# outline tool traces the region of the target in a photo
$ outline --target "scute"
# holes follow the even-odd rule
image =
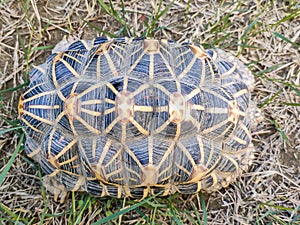
[[[238,59],[219,49],[203,49],[200,45],[188,43],[179,44],[173,41],[133,38],[122,38],[110,39],[101,37],[93,40],[81,40],[70,43],[64,42],[58,45],[45,63],[34,68],[30,74],[31,82],[19,100],[19,117],[26,135],[25,149],[28,155],[41,164],[44,175],[45,185],[57,196],[65,196],[64,191],[86,191],[92,195],[103,196],[143,198],[150,194],[167,195],[177,192],[186,193],[195,193],[199,191],[214,191],[233,182],[250,163],[254,149],[251,143],[250,118],[250,95],[254,82],[250,71]]]

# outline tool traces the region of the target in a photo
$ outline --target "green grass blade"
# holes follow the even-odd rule
[[[92,224],[93,225],[100,225],[108,222],[115,218],[119,217],[119,216],[129,212],[149,202],[149,200],[150,200],[156,197],[156,195],[154,195],[144,200],[129,207],[121,210],[118,212],[112,214]]]
[[[22,134],[20,138],[19,142],[15,150],[11,156],[11,157],[7,163],[4,167],[4,168],[0,175],[0,185],[1,185],[5,178],[7,173],[11,167],[15,159],[21,148],[21,146],[23,143],[24,138],[24,134]]]
[[[287,136],[284,131],[280,128],[279,124],[274,120],[271,121],[271,122],[275,127],[277,131],[278,131],[280,135],[283,139],[285,142],[286,140],[286,143],[290,145],[290,142]]]
[[[175,0],[173,0],[171,3],[166,6],[166,8],[157,15],[157,20],[161,17],[167,13],[172,6],[174,4]],[[161,7],[162,1],[160,1],[159,10],[159,12]]]
[[[200,192],[199,194],[201,207],[203,212],[203,224],[206,225],[207,225],[207,212],[205,203],[204,198],[202,193]]]
[[[5,130],[0,130],[0,136],[11,131],[22,129],[22,127],[12,127],[14,128],[3,129]]]
[[[292,45],[298,48],[300,48],[300,45],[290,40],[281,34],[276,32],[273,32],[274,35],[279,38]]]
[[[22,84],[15,87],[10,88],[3,90],[0,91],[0,94],[4,93],[11,92],[15,91],[27,86],[29,84],[29,80],[25,80],[27,81]]]
[[[296,94],[300,96],[300,90],[295,88],[292,86],[289,87],[296,93]]]

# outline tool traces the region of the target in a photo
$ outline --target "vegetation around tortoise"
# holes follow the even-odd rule
[[[0,129],[0,223],[11,224],[172,224],[295,224],[299,221],[300,191],[300,169],[299,76],[299,45],[300,41],[299,0],[283,1],[207,1],[201,0],[181,1],[161,0],[139,1],[134,0],[128,1],[93,0],[51,1],[47,0],[9,1],[5,0],[0,3],[1,14],[0,19]],[[176,40],[180,43],[187,40],[200,43],[207,48],[217,47],[226,50],[241,60],[252,72],[255,77],[255,85],[252,96],[264,115],[264,120],[260,122],[252,135],[256,151],[252,165],[229,187],[210,194],[201,193],[188,195],[176,194],[161,198],[151,196],[139,202],[128,198],[95,198],[84,192],[70,192],[64,203],[55,202],[50,194],[46,194],[41,177],[41,167],[25,156],[24,145],[24,134],[17,118],[18,99],[29,82],[28,75],[33,65],[38,65],[44,62],[49,54],[49,50],[65,36],[74,36],[81,39],[91,39],[97,36],[109,35],[111,37],[128,36],[143,36]]]
[[[91,41],[84,40],[67,43],[63,41],[59,44],[45,63],[34,68],[30,75],[31,82],[21,97],[19,105],[19,115],[26,134],[26,153],[40,163],[45,176],[44,183],[50,191],[64,199],[66,191],[85,191],[97,196],[103,196],[143,198],[150,194],[167,195],[178,191],[182,193],[194,193],[201,190],[210,192],[229,185],[250,164],[253,153],[249,121],[250,117],[250,94],[254,81],[252,74],[238,59],[221,50],[204,49],[199,45],[189,43],[179,44],[173,41],[136,38],[119,38],[113,39],[97,38]]]

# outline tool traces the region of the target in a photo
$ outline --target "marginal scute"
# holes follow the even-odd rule
[[[150,53],[151,52],[159,52],[160,44],[158,40],[149,39],[145,39],[144,41],[144,45],[143,47],[146,51]]]
[[[117,38],[111,39],[100,37],[91,41],[87,40],[72,41],[65,46],[60,44],[44,63],[34,68],[30,74],[31,82],[20,98],[18,106],[20,122],[26,135],[25,151],[27,155],[41,164],[45,182],[48,190],[57,197],[65,198],[68,191],[86,191],[92,195],[103,196],[142,198],[155,194],[164,196],[178,192],[187,194],[201,191],[212,192],[229,185],[248,167],[253,158],[254,147],[251,142],[251,130],[254,107],[250,99],[254,81],[253,74],[237,58],[219,49],[205,49],[200,45],[188,43],[179,44],[174,41],[137,38]]]

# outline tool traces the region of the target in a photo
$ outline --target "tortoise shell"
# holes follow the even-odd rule
[[[31,82],[21,97],[19,104],[19,117],[26,134],[25,152],[40,164],[43,171],[45,186],[57,196],[64,197],[66,191],[86,191],[92,195],[103,196],[143,198],[150,194],[155,194],[164,196],[175,192],[188,193],[195,193],[201,190],[210,192],[229,185],[251,161],[253,148],[249,123],[250,101],[250,92],[253,86],[253,77],[248,69],[236,58],[221,50],[204,49],[199,45],[188,43],[179,44],[173,41],[136,38],[119,38],[113,39],[97,38],[91,41],[83,40],[56,47],[54,52],[45,63],[34,68],[30,74]]]

